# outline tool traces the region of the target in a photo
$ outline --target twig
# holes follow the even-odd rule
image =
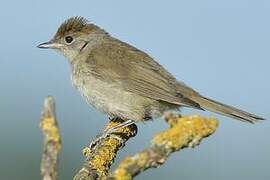
[[[198,145],[202,139],[214,133],[218,125],[218,121],[214,119],[209,119],[198,116],[188,116],[184,117],[171,117],[166,119],[170,126],[170,128],[156,135],[152,141],[151,147],[131,157],[128,157],[124,159],[113,173],[109,175],[106,179],[114,179],[129,180],[146,170],[150,168],[155,168],[165,163],[170,154],[176,151],[178,151],[186,147],[194,147]]]
[[[186,147],[194,147],[198,145],[202,139],[214,133],[218,125],[218,121],[214,119],[197,116],[176,117],[172,116],[167,116],[166,120],[170,126],[170,128],[156,135],[153,139],[150,147],[131,157],[126,157],[113,172],[108,175],[108,172],[118,152],[130,138],[135,136],[137,132],[137,128],[136,124],[120,129],[117,133],[112,136],[107,137],[98,142],[95,147],[86,147],[83,151],[85,157],[85,161],[82,167],[76,175],[75,174],[74,180],[112,179],[123,180],[130,180],[144,171],[150,168],[156,168],[163,164],[172,153],[180,150]],[[61,140],[55,114],[55,105],[52,97],[46,97],[44,104],[44,108],[40,125],[44,135],[44,146],[41,165],[41,173],[43,180],[57,180],[57,172],[58,156],[61,149]],[[124,121],[118,119],[114,119],[108,124],[106,128],[111,128],[119,124]]]
[[[111,165],[113,162],[116,156],[118,151],[124,146],[125,142],[136,135],[137,131],[137,127],[134,123],[133,125],[120,129],[114,136],[110,136],[104,139],[100,142],[93,148],[87,147],[83,150],[83,154],[85,155],[85,161],[82,168],[79,171],[76,175],[75,174],[74,180],[87,180],[100,179],[106,177]],[[115,119],[110,121],[106,128],[111,128],[119,124],[123,121],[119,119]]]
[[[55,103],[53,98],[49,96],[45,99],[44,104],[44,108],[40,124],[40,127],[44,135],[44,144],[42,157],[41,164],[41,175],[43,179],[44,180],[56,180],[57,178],[57,174],[58,156],[61,149],[61,140],[55,114]]]

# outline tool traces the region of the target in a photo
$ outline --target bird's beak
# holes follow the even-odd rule
[[[58,49],[62,47],[63,47],[63,45],[59,43],[57,43],[53,41],[49,41],[49,42],[42,43],[37,46],[38,48],[49,49],[47,48],[54,49]]]

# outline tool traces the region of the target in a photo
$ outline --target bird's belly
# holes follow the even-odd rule
[[[87,79],[72,79],[73,84],[78,90],[85,99],[87,103],[91,105],[99,111],[103,113],[107,114],[111,116],[116,116],[125,119],[131,119],[135,121],[141,121],[148,118],[150,119],[154,117],[158,117],[162,115],[164,111],[171,108],[163,104],[158,101],[151,99],[126,91],[122,88],[112,83],[105,82],[95,78],[87,77]]]

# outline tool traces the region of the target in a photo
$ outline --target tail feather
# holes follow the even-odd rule
[[[222,103],[218,102],[202,96],[195,96],[192,98],[191,99],[199,104],[201,108],[207,110],[221,114],[235,119],[240,120],[245,122],[254,123],[260,120],[264,120],[264,118],[258,116],[250,113]]]

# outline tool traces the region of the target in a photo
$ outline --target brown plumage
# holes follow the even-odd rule
[[[189,107],[204,110],[212,111],[239,120],[253,123],[263,118],[202,96],[196,91],[175,79],[170,73],[147,54],[140,50],[111,36],[94,24],[89,24],[84,18],[78,17],[74,17],[64,22],[59,28],[53,40],[48,43],[41,44],[40,47],[45,48],[53,48],[63,53],[65,57],[69,60],[72,70],[72,82],[89,104],[93,105],[96,109],[107,114],[136,122],[159,117],[166,111],[178,109],[180,107]]]
[[[65,22],[61,24],[56,33],[54,37],[54,39],[58,39],[62,37],[64,37],[69,34],[76,33],[74,32],[86,33],[90,33],[98,29],[98,27],[93,24],[89,24],[87,20],[85,18],[78,16],[71,18],[66,20]]]

